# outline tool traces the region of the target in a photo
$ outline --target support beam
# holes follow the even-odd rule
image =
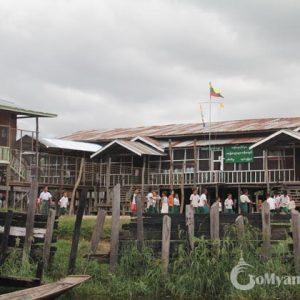
[[[144,241],[144,235],[143,218],[143,213],[144,207],[142,199],[143,199],[142,195],[139,193],[137,196],[137,243],[138,249],[142,249]]]
[[[111,157],[108,158],[108,159],[106,171],[106,204],[109,204],[110,200],[110,178],[111,162]]]
[[[300,275],[300,215],[298,211],[294,210],[293,209],[291,213],[292,217],[292,226],[293,240],[293,244],[294,258],[296,274],[299,275]]]
[[[269,204],[265,201],[262,206],[262,236],[263,240],[262,249],[262,256],[264,260],[268,260],[271,256],[271,232],[270,213],[270,209]]]
[[[83,217],[85,207],[87,198],[87,189],[83,189],[81,192],[80,196],[79,205],[77,211],[75,223],[72,240],[71,251],[69,259],[68,274],[74,274],[75,272],[76,261],[78,249],[80,234],[81,225]]]
[[[220,238],[220,234],[219,215],[219,204],[220,203],[216,202],[211,206],[210,213],[210,232],[211,240],[219,240]]]
[[[163,218],[162,238],[162,267],[164,272],[166,273],[168,272],[170,247],[171,229],[171,219],[169,216],[165,215]]]
[[[194,155],[194,171],[193,186],[194,190],[197,186],[197,181],[198,165],[198,160],[197,145],[197,141],[198,140],[194,139],[193,147]]]
[[[46,232],[44,240],[43,255],[43,266],[46,271],[49,263],[51,246],[52,241],[54,228],[56,212],[54,209],[50,209],[47,221],[47,225]]]
[[[29,201],[26,220],[26,231],[23,249],[22,260],[23,264],[29,261],[29,258],[31,250],[31,246],[34,239],[33,235],[34,223],[36,204],[36,200],[38,193],[38,184],[37,179],[33,179],[29,193]]]
[[[93,232],[91,242],[90,250],[89,255],[93,255],[96,254],[98,245],[103,234],[103,230],[106,216],[106,211],[104,210],[99,209],[98,212],[97,216],[96,225]]]
[[[170,180],[170,189],[173,190],[173,172],[174,170],[173,157],[172,142],[170,138],[169,143],[169,148],[170,164],[170,174],[169,172]]]
[[[195,230],[194,217],[194,210],[192,206],[190,205],[186,205],[186,225],[188,228],[188,236],[190,248],[192,250],[194,250],[194,234]]]
[[[114,187],[113,192],[112,215],[112,219],[111,240],[110,261],[110,270],[111,272],[115,272],[117,266],[118,258],[119,238],[120,215],[120,184],[118,184]]]

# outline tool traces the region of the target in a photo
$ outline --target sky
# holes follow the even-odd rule
[[[102,129],[176,123],[201,122],[200,102],[207,102],[209,98],[209,82],[222,91],[224,106],[222,110],[216,102],[212,106],[212,121],[266,117],[288,117],[299,116],[300,80],[300,1],[296,0],[217,0],[57,0],[0,0],[0,99],[11,101],[22,107],[59,114],[56,119],[40,120],[41,135],[45,137],[59,137],[79,130]],[[20,122],[19,127],[30,130],[35,122],[29,120]],[[205,121],[209,119],[208,104],[202,103],[202,109]]]

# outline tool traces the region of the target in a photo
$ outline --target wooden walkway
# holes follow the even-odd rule
[[[0,295],[0,300],[27,300],[50,299],[54,299],[59,296],[78,285],[90,279],[90,276],[86,275],[76,275],[72,276],[69,276],[65,278],[53,283],[47,284],[37,287],[27,289],[6,294]]]

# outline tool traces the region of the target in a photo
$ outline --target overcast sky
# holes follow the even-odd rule
[[[230,0],[222,1],[202,0],[50,0],[0,0],[0,99],[12,101],[24,107],[59,114],[56,120],[41,120],[42,135],[51,137],[64,135],[79,130],[190,122],[201,122],[199,102],[208,100],[210,80],[224,95],[224,110],[214,104],[212,120],[222,120],[263,117],[278,117],[299,116],[300,80],[300,0]],[[209,119],[207,105],[204,105],[205,119]],[[26,123],[19,126],[29,128],[32,123]]]

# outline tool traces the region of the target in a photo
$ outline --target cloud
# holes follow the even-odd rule
[[[116,0],[105,1],[85,0],[30,0],[26,1],[4,0],[0,3],[0,46],[1,83],[0,98],[14,101],[24,107],[58,113],[59,117],[55,120],[41,120],[42,136],[59,136],[83,129],[107,128],[183,122],[196,122],[200,120],[199,102],[208,100],[208,81],[221,89],[224,95],[225,109],[213,108],[213,120],[281,116],[296,116],[299,99],[300,59],[299,42],[300,28],[299,23],[300,3],[290,0],[220,1],[130,0],[126,1]],[[33,122],[23,122],[19,125],[32,128]],[[204,115],[207,119],[207,107]]]

